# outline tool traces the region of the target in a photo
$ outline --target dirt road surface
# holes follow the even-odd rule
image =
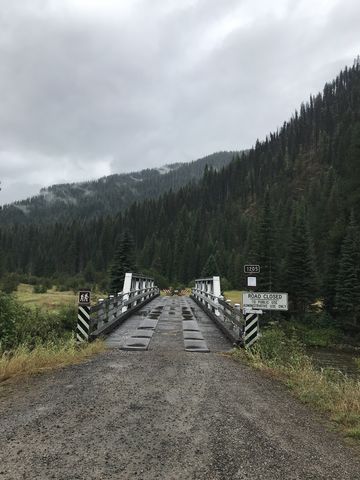
[[[184,300],[163,297],[153,301],[147,308],[164,307],[147,351],[123,351],[119,347],[144,318],[146,310],[128,320],[108,341],[113,348],[83,364],[8,384],[1,388],[0,405],[0,480],[36,479],[41,480],[144,479],[183,480],[187,479],[226,480],[238,479],[285,480],[360,480],[360,462],[357,452],[326,426],[323,421],[293,398],[284,387],[245,365],[239,364],[225,354],[231,347],[212,323],[191,300],[185,300],[193,311],[210,353],[193,353],[184,351],[181,310]]]

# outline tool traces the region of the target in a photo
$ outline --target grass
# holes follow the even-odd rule
[[[265,331],[255,348],[246,352],[237,350],[233,352],[233,357],[244,359],[253,366],[270,374],[287,385],[302,402],[309,405],[326,414],[348,436],[360,441],[360,379],[351,378],[339,372],[329,369],[316,370],[310,359],[304,352],[303,346],[296,337],[289,338],[277,327]]]
[[[104,343],[99,340],[92,343],[78,346],[74,338],[55,343],[49,343],[38,345],[32,349],[25,345],[20,345],[14,351],[3,353],[0,359],[0,383],[10,378],[20,376],[34,374],[43,372],[73,364],[80,363],[91,356],[104,351],[105,347]]]
[[[360,358],[358,357],[353,357],[354,363],[355,363],[357,368],[360,374]]]
[[[17,289],[16,296],[19,301],[25,305],[32,307],[37,307],[49,310],[57,310],[64,306],[70,305],[75,306],[77,305],[77,295],[72,291],[57,291],[54,286],[45,293],[33,293],[33,285],[24,284],[20,284]],[[92,302],[96,303],[99,298],[106,298],[105,294],[94,292],[92,295]]]
[[[242,302],[242,291],[234,290],[230,291],[226,291],[225,290],[224,295],[227,300],[231,300],[232,304],[239,303],[241,306]]]
[[[56,310],[63,306],[76,304],[77,298],[73,291],[68,291],[62,292],[58,291],[53,288],[45,293],[33,293],[33,285],[21,284],[17,288],[16,296],[19,301],[27,306],[44,308],[50,310]]]

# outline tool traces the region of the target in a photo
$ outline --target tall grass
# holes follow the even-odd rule
[[[24,344],[20,345],[12,351],[4,352],[0,358],[0,383],[12,377],[16,376],[32,374],[43,372],[51,369],[64,367],[64,366],[81,362],[91,356],[104,350],[104,343],[98,340],[92,343],[78,346],[74,338],[72,338],[56,342],[48,342],[39,344],[34,347]]]
[[[46,370],[80,362],[89,356],[104,350],[104,343],[100,341],[80,346],[75,343],[74,332],[76,325],[76,312],[74,306],[64,306],[57,310],[46,311],[39,308],[30,308],[25,306],[13,296],[0,292],[0,382],[14,376],[36,373]]]
[[[301,401],[312,406],[325,413],[350,437],[360,440],[360,379],[351,378],[340,372],[329,369],[316,369],[309,358],[305,353],[304,347],[295,335],[288,336],[278,327],[273,327],[264,331],[263,335],[254,348],[246,352],[240,351],[235,351],[233,356],[245,358],[252,365],[257,368],[268,372],[285,383]]]

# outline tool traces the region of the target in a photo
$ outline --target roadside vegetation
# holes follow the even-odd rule
[[[33,347],[23,344],[13,350],[4,352],[0,358],[0,383],[12,377],[16,376],[34,374],[69,365],[79,363],[93,355],[99,353],[104,350],[104,346],[102,342],[98,341],[82,346],[78,346],[74,338],[62,339],[56,342],[51,342],[39,343]]]
[[[356,329],[349,334],[346,327],[339,321],[336,321],[323,309],[321,304],[315,304],[313,309],[306,312],[300,312],[297,314],[290,312],[266,312],[261,318],[261,324],[266,324],[275,322],[278,323],[278,328],[282,329],[287,335],[295,334],[306,347],[332,347],[338,349],[358,349],[360,346],[360,334]],[[232,306],[236,303],[242,304],[242,291],[238,290],[233,290],[229,291],[225,291],[224,295],[227,300],[231,300]]]
[[[69,305],[64,299],[49,309],[47,302],[30,302],[30,294],[24,287],[18,295],[5,293],[0,291],[0,382],[17,375],[36,373],[53,368],[61,367],[72,363],[76,363],[104,349],[102,342],[95,342],[91,344],[78,346],[74,338],[74,333],[76,325],[76,316],[75,301],[74,297]],[[26,299],[24,303],[19,300],[24,295]],[[48,294],[36,294],[40,296]]]
[[[306,352],[304,344],[299,340],[295,330],[286,332],[276,324],[264,329],[260,339],[254,347],[247,351],[236,349],[233,353],[234,358],[244,359],[252,366],[266,372],[285,383],[301,401],[314,407],[324,413],[344,431],[346,435],[360,441],[360,383],[359,378],[353,378],[333,369],[328,368],[319,369],[315,367]]]
[[[231,301],[233,305],[237,304],[237,303],[241,305],[242,303],[242,291],[238,290],[228,290],[230,291],[225,291],[223,294],[226,299]]]
[[[23,283],[20,283],[17,287],[16,291],[14,292],[17,299],[23,304],[33,308],[39,308],[50,311],[60,311],[65,308],[75,308],[77,300],[76,292],[72,290],[59,290],[55,285],[40,291],[35,286]],[[92,291],[92,303],[96,303],[99,298],[106,298],[106,294],[98,291]]]
[[[38,307],[50,310],[58,310],[65,307],[71,306],[75,307],[76,299],[76,295],[73,290],[60,291],[54,287],[39,290],[35,284],[35,286],[27,284],[21,283],[20,282],[15,293],[16,298],[23,304],[34,308]]]

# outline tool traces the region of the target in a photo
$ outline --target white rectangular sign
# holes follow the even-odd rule
[[[255,308],[263,310],[280,310],[284,311],[288,310],[288,293],[266,292],[243,292],[243,308]]]
[[[247,285],[249,286],[256,287],[256,277],[247,277]]]

